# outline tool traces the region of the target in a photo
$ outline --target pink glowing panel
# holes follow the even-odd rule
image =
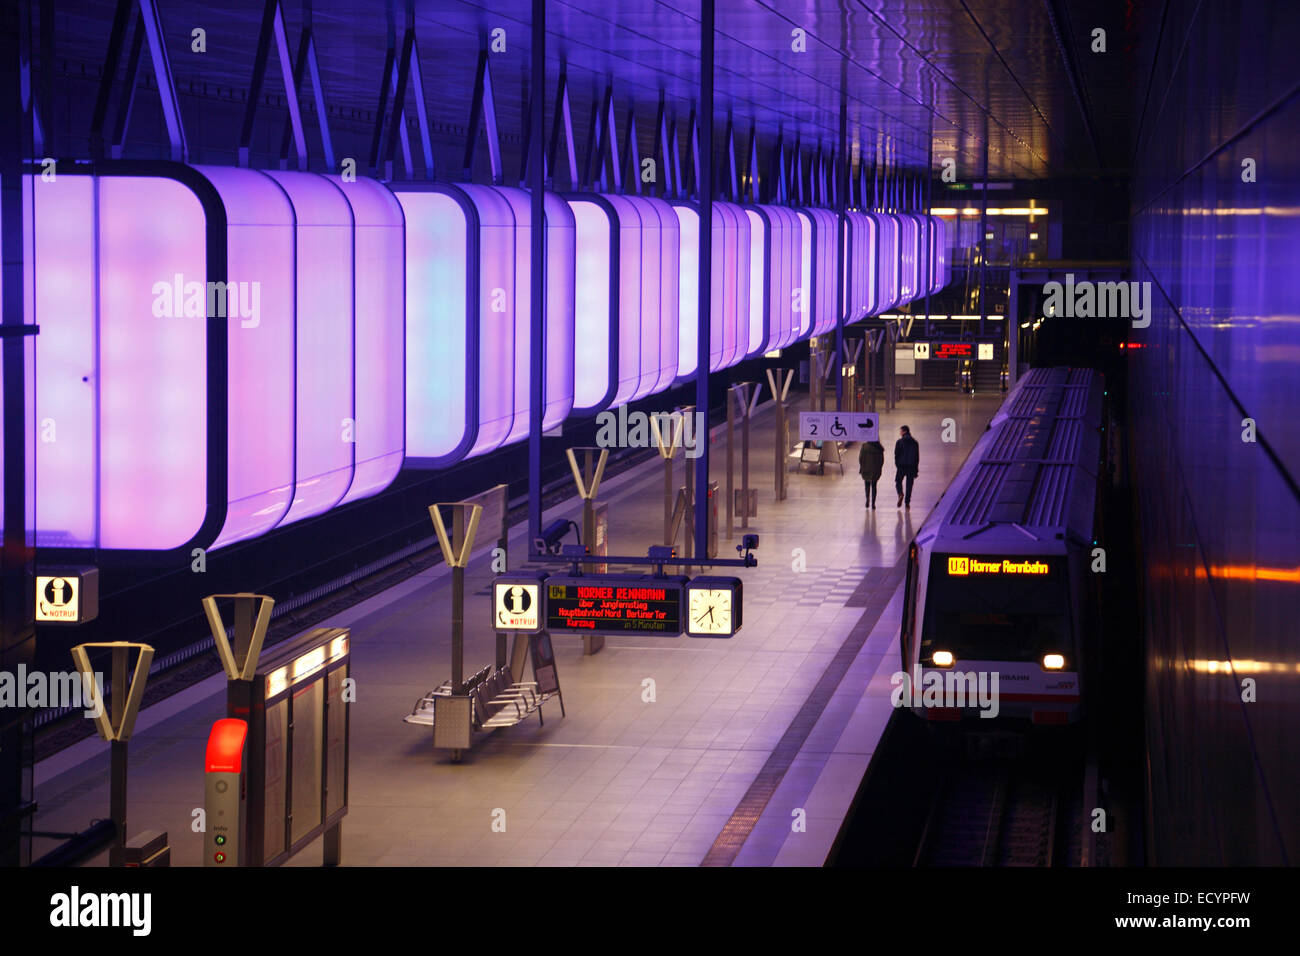
[[[522,274],[527,275],[526,266],[528,253],[526,237],[522,242],[516,232],[516,212],[512,207],[512,198],[492,187],[462,184],[461,188],[475,208],[478,219],[478,358],[476,366],[478,412],[477,431],[469,456],[484,454],[501,446],[509,439],[515,418],[515,393],[519,383],[515,346],[519,320],[518,258],[522,250],[525,264]],[[442,359],[456,354],[443,348]],[[527,300],[521,306],[527,316]]]
[[[576,234],[575,215],[563,198],[547,192],[544,196],[544,210],[546,229],[546,362],[543,427],[548,430],[557,427],[571,412],[575,399],[575,314]]]
[[[900,224],[900,237],[899,241],[900,255],[900,283],[899,290],[900,304],[908,302],[915,298],[919,291],[918,257],[919,249],[919,224],[914,216],[907,214],[897,216]]]
[[[488,387],[488,377],[496,378],[505,398],[505,387],[509,387],[510,424],[501,445],[527,438],[529,425],[529,408],[531,281],[531,198],[523,189],[495,187],[491,190],[507,203],[512,219],[511,232],[514,250],[510,288],[513,292],[510,311],[505,315],[498,314],[490,330],[485,326],[479,335],[502,334],[509,340],[512,356],[510,363],[491,370],[480,368],[480,388]],[[489,187],[473,187],[485,190]]]
[[[937,293],[947,286],[951,280],[948,225],[941,217],[930,217],[932,225],[931,233],[932,241],[932,260],[933,264],[931,285],[930,289],[931,293]]]
[[[401,206],[392,193],[374,180],[363,177],[348,181],[331,176],[350,206],[354,221],[354,287],[355,301],[353,355],[354,420],[352,434],[355,468],[352,482],[342,504],[378,493],[391,483],[401,466],[404,454],[404,357],[405,295],[404,219]]]
[[[879,237],[876,261],[878,281],[878,290],[871,310],[873,314],[879,315],[901,304],[900,288],[899,224],[895,215],[883,214],[869,214],[876,225]]]
[[[846,322],[858,321],[871,315],[878,292],[877,287],[878,278],[875,267],[879,238],[875,221],[867,215],[859,212],[848,212],[845,217],[849,230],[849,241],[848,245],[849,267],[846,271],[847,278],[849,307],[846,312]]]
[[[762,209],[770,225],[770,237],[767,250],[769,290],[768,336],[761,351],[783,348],[796,341],[799,329],[799,316],[795,310],[802,257],[801,219],[796,213],[784,207],[768,206]],[[751,342],[751,353],[759,353]]]
[[[699,215],[695,208],[682,204],[674,204],[672,208],[678,220],[679,230],[679,290],[678,383],[695,374],[698,356]]]
[[[618,231],[617,284],[619,298],[617,344],[617,384],[612,406],[622,405],[637,395],[642,375],[642,263],[643,248],[641,217],[631,202],[624,197],[610,195],[602,197],[612,208]]]
[[[799,258],[799,268],[796,284],[797,297],[794,304],[795,318],[795,341],[799,341],[811,334],[813,321],[814,245],[814,231],[813,220],[808,213],[801,211],[796,213],[800,229]]]
[[[838,215],[828,210],[814,208],[805,210],[814,226],[813,251],[813,271],[811,308],[813,316],[811,334],[820,336],[834,329],[837,322],[836,298],[838,278],[836,267]]]
[[[637,400],[650,394],[657,384],[662,365],[661,342],[661,295],[662,291],[661,268],[662,227],[658,213],[648,200],[638,197],[613,197],[620,217],[634,218],[639,224],[640,248],[638,266],[640,274],[639,285],[640,299],[637,347],[639,373],[636,386],[629,400]],[[620,348],[626,348],[629,343],[621,340]]]
[[[183,545],[197,533],[207,512],[207,358],[209,298],[204,209],[190,188],[169,179],[107,176],[99,179],[99,307],[99,545],[103,548],[165,550]],[[274,452],[284,464],[274,478],[291,482],[292,425],[286,400],[282,416],[275,408],[253,409],[245,420],[231,415],[231,446],[241,439],[259,440],[238,427],[268,420],[280,425]],[[236,272],[233,255],[230,279],[255,280],[259,274]],[[287,503],[287,494],[282,494],[269,528]],[[246,173],[249,178],[274,187],[258,174]],[[285,367],[292,354],[286,349],[280,356]],[[232,319],[232,349],[239,322]],[[260,301],[266,322],[267,296]],[[236,403],[232,381],[231,412]]]
[[[648,213],[657,216],[659,241],[657,274],[647,280],[657,283],[659,308],[657,338],[656,374],[649,390],[652,394],[670,387],[677,375],[679,351],[680,307],[680,233],[677,216],[669,204],[660,199],[640,198],[640,202]]]
[[[295,408],[296,412],[295,485],[291,507],[280,523],[286,524],[324,513],[340,503],[352,481],[355,420],[353,385],[354,290],[353,223],[352,211],[340,188],[323,177],[310,173],[273,171],[266,173],[280,185],[291,201],[296,218],[295,287]]]
[[[226,325],[228,336],[228,500],[226,520],[213,548],[263,534],[275,527],[286,514],[294,495],[295,295],[295,223],[293,207],[283,189],[267,175],[251,170],[210,166],[194,166],[216,188],[227,214],[227,276]]]
[[[714,203],[713,208],[713,313],[711,318],[713,370],[732,366],[744,358],[747,347],[749,322],[750,256],[750,224],[743,208],[729,203]]]
[[[749,259],[750,263],[749,310],[745,351],[751,357],[765,351],[769,339],[768,326],[772,303],[769,299],[769,287],[765,282],[767,271],[768,234],[767,221],[760,213],[751,208],[744,209],[750,228]]]
[[[37,485],[35,489],[38,547],[93,547],[98,544],[97,505],[99,494],[96,465],[98,368],[95,289],[95,182],[90,176],[64,175],[53,181],[24,176],[24,208],[27,212],[29,253],[24,261],[35,265],[34,276],[24,287],[26,324],[40,324],[35,382],[36,400],[34,412]]]
[[[474,305],[478,292],[469,255],[473,247],[470,212],[461,194],[449,191],[395,192],[405,217],[405,349],[406,455],[420,465],[440,466],[463,458],[474,436],[470,416],[472,390],[477,387],[477,369],[471,361],[478,316]]]
[[[612,221],[605,207],[587,199],[569,199],[568,204],[575,220],[575,279],[576,285],[574,406],[579,412],[598,411],[608,406],[612,400],[611,365],[611,314],[616,305],[612,297]]]

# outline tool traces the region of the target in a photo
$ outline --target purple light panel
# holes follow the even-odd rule
[[[405,259],[406,293],[405,350],[406,456],[427,467],[449,464],[464,457],[471,441],[470,396],[477,387],[477,366],[469,360],[479,317],[472,303],[479,290],[472,277],[477,263],[471,260],[471,218],[458,193],[399,191],[395,193],[406,220]],[[447,361],[448,356],[464,356],[462,361]]]
[[[868,214],[877,227],[879,237],[876,261],[878,281],[878,289],[872,311],[877,316],[901,304],[900,291],[899,225],[897,218],[888,214]]]
[[[400,204],[392,193],[376,181],[363,177],[350,182],[333,176],[328,179],[340,188],[351,209],[354,221],[354,270],[355,320],[353,350],[354,425],[353,434],[354,474],[342,504],[372,495],[386,488],[398,473],[404,456],[405,398],[404,356],[405,298],[404,218]]]
[[[327,179],[307,172],[266,172],[288,195],[295,214],[295,400],[296,435],[294,492],[290,508],[279,524],[286,524],[324,513],[340,503],[352,482],[355,428],[353,382],[354,284],[353,215],[341,190]]]
[[[463,185],[458,187],[465,193],[477,211],[479,243],[478,360],[471,363],[477,366],[478,399],[477,432],[467,458],[494,450],[508,441],[514,422],[514,393],[518,383],[515,355],[515,341],[518,331],[517,259],[520,241],[516,233],[515,215],[510,199],[491,186]],[[443,363],[448,355],[456,355],[442,349]],[[527,242],[524,238],[523,255],[528,256]]]
[[[836,234],[838,217],[836,213],[821,208],[810,208],[802,211],[813,223],[812,254],[811,306],[813,319],[810,335],[823,335],[835,329],[837,321],[836,300],[837,273],[836,269],[837,247]]]
[[[295,217],[288,195],[268,176],[251,170],[208,166],[194,166],[216,189],[226,210],[228,282],[240,284],[240,313],[228,316],[228,502],[225,522],[213,548],[263,534],[275,527],[287,512],[294,494],[295,294]],[[250,300],[246,308],[242,291],[248,289]]]
[[[917,217],[909,214],[903,214],[896,217],[900,224],[899,256],[900,260],[900,282],[899,291],[900,305],[916,298],[920,290],[919,260],[920,256],[920,225]]]
[[[800,217],[792,210],[778,206],[766,206],[761,208],[769,223],[768,259],[769,273],[768,318],[768,338],[761,351],[752,349],[754,354],[786,347],[796,341],[799,331],[799,316],[796,312],[796,291],[799,287],[803,252],[802,227]]]
[[[749,313],[744,350],[746,357],[762,354],[769,340],[768,329],[771,303],[769,299],[770,289],[765,281],[767,274],[768,220],[753,208],[746,208],[744,212],[750,226],[749,260],[750,275],[749,288]]]
[[[800,257],[797,283],[798,297],[795,309],[796,329],[795,341],[803,340],[812,333],[814,315],[813,306],[813,290],[816,279],[814,268],[814,228],[812,216],[806,211],[796,212],[800,225]]]
[[[678,219],[680,245],[679,299],[680,307],[678,377],[679,382],[694,375],[697,367],[698,341],[699,227],[699,213],[694,207],[676,202],[671,206]]]
[[[605,209],[592,200],[568,200],[575,222],[576,302],[574,406],[577,411],[594,412],[607,407],[611,400],[611,315],[616,306],[611,289],[613,223]]]
[[[855,322],[874,314],[873,308],[878,296],[877,250],[879,245],[879,232],[875,220],[866,213],[851,211],[846,213],[845,226],[847,232],[846,255],[845,322]]]
[[[544,211],[546,222],[546,369],[543,428],[548,430],[559,426],[573,409],[575,398],[575,326],[576,226],[574,214],[563,198],[547,192],[544,196]],[[527,392],[525,398],[525,418],[530,407]]]

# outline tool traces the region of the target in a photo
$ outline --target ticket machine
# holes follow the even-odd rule
[[[204,866],[227,868],[239,866],[244,827],[244,760],[249,725],[243,719],[223,718],[214,723],[208,738],[205,762],[205,839]]]

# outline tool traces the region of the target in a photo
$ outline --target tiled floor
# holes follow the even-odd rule
[[[889,465],[876,512],[865,510],[854,446],[846,455],[845,474],[791,474],[787,501],[773,502],[770,409],[760,408],[753,429],[751,484],[759,488],[759,511],[748,530],[760,533],[759,567],[745,570],[744,626],[732,640],[612,637],[600,653],[585,658],[577,637],[554,637],[567,717],[548,703],[544,728],[533,721],[482,737],[460,765],[432,750],[429,730],[401,722],[419,695],[449,676],[449,586],[442,568],[420,575],[330,621],[352,629],[357,698],[352,714],[349,814],[343,827],[345,865],[696,865],[704,861],[753,865],[822,863],[889,715],[889,675],[895,668],[899,594],[892,569],[997,405],[997,397],[908,396],[896,412],[881,415],[887,450],[904,422],[921,443],[921,469],[911,513],[896,508]],[[224,713],[224,688],[216,678],[142,714],[131,749],[130,830],[165,828],[171,835],[174,865],[198,865],[201,844],[190,828],[192,810],[202,805],[202,754],[207,728]],[[45,762],[37,770],[38,830],[78,830],[107,812],[107,745],[91,739]],[[652,462],[605,482],[599,499],[610,504],[612,552],[638,555],[662,533],[662,465]],[[467,573],[466,674],[492,661],[495,648],[484,590],[492,575],[484,551]],[[711,476],[725,485],[725,439],[714,430]],[[957,422],[957,442],[939,441],[944,418]],[[315,866],[320,854],[310,848],[292,863]],[[725,830],[732,844],[710,851]],[[551,515],[578,516],[572,503]],[[737,540],[721,542],[720,553],[729,555]],[[504,810],[505,832],[491,826]],[[803,810],[804,830],[792,825]]]

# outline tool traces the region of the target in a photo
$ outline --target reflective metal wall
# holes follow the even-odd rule
[[[1293,46],[1300,29],[1300,5],[1254,0],[1240,4],[1159,4],[1142,30],[1144,46],[1138,79],[1133,241],[1134,278],[1152,283],[1151,326],[1134,332],[1130,401],[1133,454],[1140,499],[1146,585],[1147,735],[1150,776],[1149,862],[1157,864],[1280,864],[1300,861],[1300,488],[1300,155],[1300,63]]]

